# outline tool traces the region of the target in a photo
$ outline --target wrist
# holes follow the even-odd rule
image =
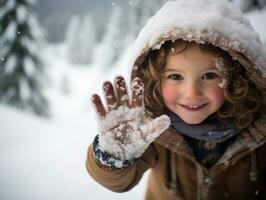
[[[135,161],[135,159],[134,158],[129,160],[124,160],[118,159],[115,157],[111,155],[106,152],[105,152],[100,149],[99,140],[99,135],[98,135],[94,138],[93,145],[93,152],[94,158],[98,160],[101,164],[102,165],[108,168],[113,169],[121,169],[126,168],[132,165]]]

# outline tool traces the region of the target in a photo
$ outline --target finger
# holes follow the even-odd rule
[[[92,100],[92,105],[94,106],[96,113],[99,117],[105,117],[106,113],[106,111],[104,107],[100,97],[98,96],[100,95],[95,94],[93,96],[92,94],[91,102]]]
[[[144,84],[143,83],[141,79],[137,77],[133,79],[131,87],[132,89],[132,107],[142,107],[143,103]]]
[[[108,111],[115,110],[113,109],[117,108],[117,102],[113,86],[111,82],[107,81],[106,80],[103,84],[103,90],[105,97],[107,105]]]
[[[148,131],[146,133],[146,140],[150,142],[152,142],[162,133],[167,129],[168,129],[171,123],[171,122],[170,118],[166,115],[162,115],[162,116],[156,118],[148,124]]]
[[[127,105],[125,106],[129,105],[129,100],[128,93],[126,88],[125,79],[122,77],[120,76],[115,79],[115,87],[117,92],[118,104],[121,105]]]

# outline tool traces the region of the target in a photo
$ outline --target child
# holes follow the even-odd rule
[[[266,119],[265,115],[266,69],[266,54],[258,36],[241,13],[234,9],[229,1],[223,0],[180,0],[167,2],[155,16],[151,18],[139,34],[135,44],[136,54],[132,72],[131,92],[127,93],[124,77],[116,77],[114,85],[108,81],[103,84],[107,107],[106,109],[99,96],[95,94],[91,99],[99,117],[99,134],[89,148],[86,166],[91,176],[98,182],[109,189],[118,192],[128,191],[138,183],[145,171],[151,168],[146,195],[146,200],[168,200],[221,199],[244,200],[266,199],[266,164],[264,155],[266,155]]]

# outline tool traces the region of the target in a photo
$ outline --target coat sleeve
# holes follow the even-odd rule
[[[94,158],[93,151],[93,146],[91,145],[89,146],[87,155],[86,166],[89,173],[96,181],[108,189],[117,192],[124,192],[129,190],[135,186],[140,180],[145,171],[154,166],[155,166],[157,160],[158,154],[154,144],[151,144],[141,157],[135,161],[132,165],[126,168],[120,169],[113,169],[107,168],[101,164],[98,160]]]

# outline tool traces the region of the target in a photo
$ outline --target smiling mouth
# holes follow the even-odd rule
[[[191,111],[198,111],[205,107],[208,103],[204,104],[198,105],[186,105],[180,104],[180,106],[186,110]]]

